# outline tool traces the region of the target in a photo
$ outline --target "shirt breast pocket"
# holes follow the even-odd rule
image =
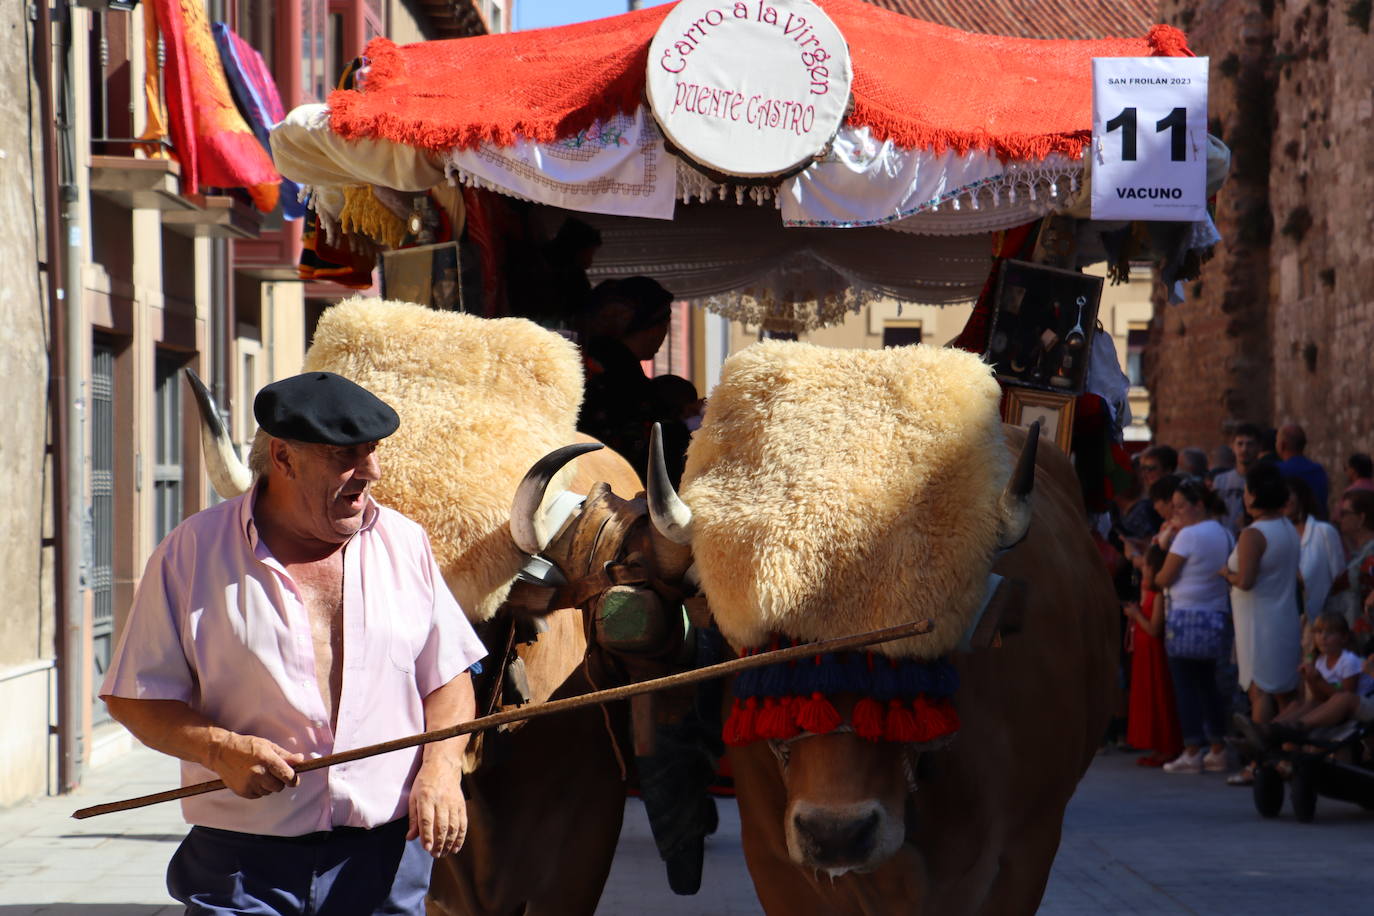
[[[416,659],[422,649],[426,633],[421,625],[421,619],[424,615],[417,609],[391,604],[386,610],[387,653],[390,664],[401,672],[410,673],[414,671]]]

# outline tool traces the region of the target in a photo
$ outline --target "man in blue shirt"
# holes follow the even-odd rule
[[[1305,481],[1312,489],[1320,510],[1320,516],[1324,521],[1328,516],[1329,500],[1328,477],[1321,465],[1309,459],[1304,455],[1307,439],[1305,432],[1299,424],[1290,423],[1281,427],[1278,432],[1276,442],[1276,449],[1281,460],[1280,469],[1285,476],[1296,476]]]

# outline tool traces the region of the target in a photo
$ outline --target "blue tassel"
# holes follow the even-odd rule
[[[732,691],[735,697],[742,699],[746,699],[759,696],[760,669],[748,669],[739,673],[734,680]]]
[[[900,697],[900,676],[898,671],[888,659],[879,656],[875,658],[875,666],[873,672],[873,683],[872,694],[874,698],[884,703]]]
[[[840,667],[842,674],[843,692],[853,693],[862,696],[870,694],[872,687],[872,679],[863,653],[859,652],[844,653]]]
[[[902,661],[899,668],[898,697],[906,699],[914,698],[922,692],[926,685],[925,666],[919,661],[907,659]]]
[[[793,693],[799,696],[804,695],[808,696],[814,692],[819,673],[813,656],[790,663],[791,673],[790,685]]]
[[[765,697],[781,697],[791,695],[791,674],[786,664],[769,665],[755,670],[759,672],[759,680],[758,695]]]
[[[816,685],[814,690],[828,696],[833,696],[848,691],[848,686],[843,668],[834,653],[826,653],[821,658],[821,662],[816,668]]]

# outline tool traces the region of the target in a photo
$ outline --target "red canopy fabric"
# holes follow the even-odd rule
[[[901,16],[858,0],[817,0],[847,38],[853,62],[853,107],[848,122],[907,148],[987,150],[1005,159],[1035,160],[1057,151],[1077,158],[1091,135],[1091,61],[1093,57],[1190,55],[1182,31],[1158,24],[1144,37],[1085,41],[1020,39],[969,33]],[[545,143],[569,136],[614,113],[628,113],[643,103],[648,45],[671,6],[665,5],[566,27],[397,46],[385,38],[374,39],[365,51],[370,64],[364,91],[336,91],[329,97],[332,129],[345,138],[376,137],[436,151],[490,144],[509,145],[519,139]]]

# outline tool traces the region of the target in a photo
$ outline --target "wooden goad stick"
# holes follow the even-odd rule
[[[445,728],[315,758],[292,767],[297,774],[473,733],[509,723],[558,713],[721,677],[752,668],[926,634],[934,628],[931,620],[925,620],[870,632],[760,653],[690,671],[518,709],[511,709]],[[189,797],[227,788],[222,780],[213,780],[176,789],[80,809],[71,816],[82,819]]]

